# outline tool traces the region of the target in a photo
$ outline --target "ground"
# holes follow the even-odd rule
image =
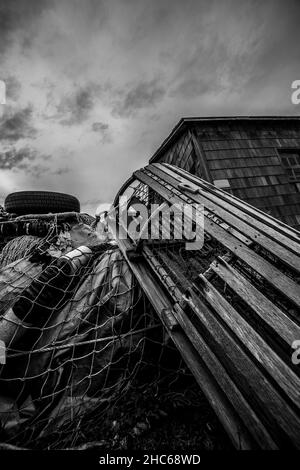
[[[87,428],[82,436],[82,443],[96,441],[106,449],[115,450],[128,450],[155,451],[166,448],[176,451],[183,451],[188,449],[207,450],[224,450],[232,448],[228,438],[207,401],[198,388],[197,383],[188,388],[188,393],[176,392],[155,395],[154,390],[150,388],[143,391],[133,391],[125,396],[108,414],[99,426]]]

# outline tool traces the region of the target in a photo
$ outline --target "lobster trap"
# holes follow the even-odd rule
[[[138,281],[220,420],[235,446],[239,448],[263,448],[300,447],[300,369],[292,359],[295,346],[300,338],[299,308],[300,304],[299,273],[300,269],[299,246],[300,236],[299,232],[246,203],[177,167],[167,164],[152,164],[134,173],[115,199],[117,223],[116,236],[120,247]],[[183,233],[185,221],[175,216],[164,218],[164,207],[174,210],[176,206],[189,205],[192,223],[198,225],[195,213],[200,212],[202,236],[194,238],[195,249],[191,248],[191,239],[177,236],[178,232]],[[159,217],[155,217],[155,240],[150,236],[153,217],[152,204],[158,204]],[[123,214],[126,208],[133,218],[124,220]],[[119,205],[125,199],[125,207]]]

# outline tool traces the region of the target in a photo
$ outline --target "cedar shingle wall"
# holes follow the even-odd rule
[[[300,194],[295,184],[289,183],[288,175],[282,165],[277,149],[284,148],[293,148],[300,149],[300,123],[288,121],[253,121],[224,121],[202,122],[193,125],[199,144],[211,175],[212,180],[221,179],[228,179],[232,194],[269,213],[290,225],[300,229]],[[165,161],[182,167],[203,177],[202,169],[193,152],[189,131],[186,131],[159,161]]]
[[[196,162],[194,149],[190,133],[187,132],[183,134],[169,150],[160,161],[167,163],[173,164],[192,172],[198,174],[199,169],[197,167],[200,165]]]

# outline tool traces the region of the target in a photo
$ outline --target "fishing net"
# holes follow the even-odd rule
[[[0,265],[2,268],[13,262],[26,256],[32,249],[37,247],[41,244],[41,240],[39,237],[30,235],[22,235],[24,236],[14,238],[5,245],[1,253],[0,258]]]
[[[69,448],[81,440],[86,430],[101,424],[105,416],[127,394],[135,390],[168,382],[173,383],[181,373],[187,372],[151,306],[143,294],[116,244],[104,242],[87,251],[71,246],[70,240],[82,241],[82,226],[79,232],[65,231],[59,234],[51,229],[46,237],[18,237],[9,244],[2,254],[2,268],[0,272],[0,333],[5,340],[0,368],[0,441],[24,447],[45,448]]]

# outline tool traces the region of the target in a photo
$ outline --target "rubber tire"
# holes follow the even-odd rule
[[[9,194],[6,198],[4,203],[5,209],[8,213],[14,213],[18,215],[33,214],[62,213],[60,212],[80,212],[80,204],[77,198],[71,195],[56,192],[44,191],[22,191]]]

